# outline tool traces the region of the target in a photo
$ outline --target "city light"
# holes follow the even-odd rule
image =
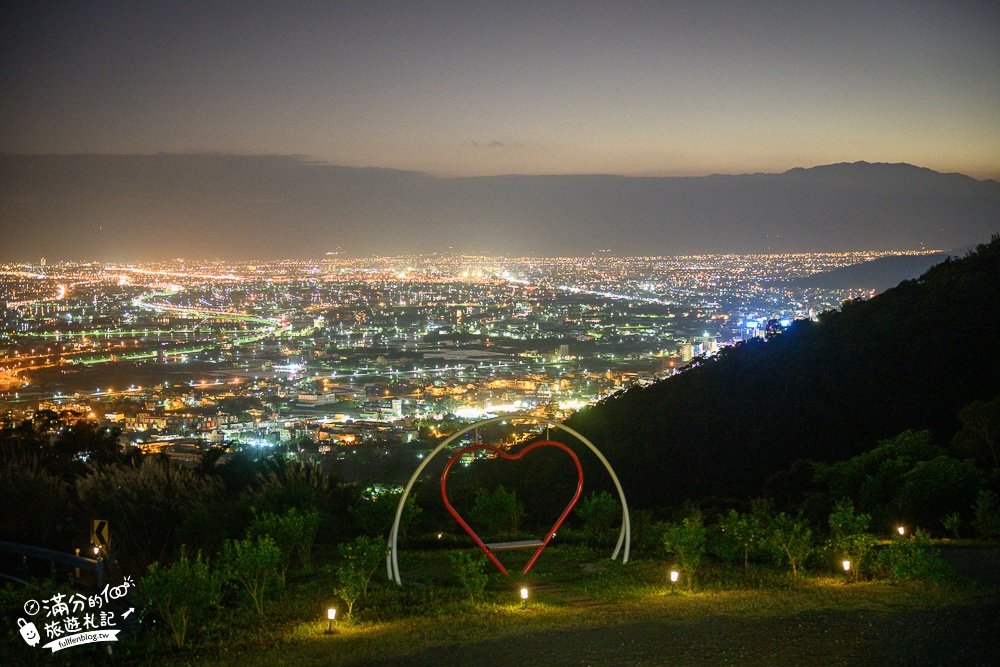
[[[145,438],[142,448],[188,462],[213,446],[226,445],[226,457],[244,450],[254,457],[276,451],[296,459],[393,456],[395,445],[445,438],[461,423],[515,412],[560,419],[634,387],[649,386],[746,339],[763,337],[770,323],[806,318],[860,295],[836,290],[800,292],[788,288],[789,280],[895,253],[857,252],[774,255],[714,255],[670,257],[512,258],[462,255],[350,258],[339,254],[316,260],[235,263],[166,261],[139,265],[49,263],[43,273],[0,264],[0,282],[7,299],[6,348],[0,348],[0,400],[16,415],[28,416],[34,408],[99,420]],[[501,434],[501,446],[510,447],[536,436],[538,428],[515,424]],[[293,440],[311,440],[312,447],[284,447]],[[419,447],[406,457],[422,460],[427,452]]]

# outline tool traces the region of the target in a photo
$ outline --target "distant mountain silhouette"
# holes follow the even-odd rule
[[[0,154],[0,261],[35,261],[39,258],[120,261],[174,258],[215,259],[321,258],[326,251],[389,255],[443,251],[515,255],[584,256],[603,248],[619,255],[806,252],[878,249],[952,248],[985,239],[1000,226],[1000,183],[901,164],[838,164],[767,174],[678,178],[647,178],[595,175],[447,178],[387,169],[360,169],[316,163],[294,156],[165,155],[16,155]]]
[[[834,462],[854,456],[907,429],[929,429],[940,445],[946,445],[958,427],[957,412],[974,399],[992,399],[1000,391],[1000,235],[996,238],[965,258],[945,260],[916,280],[909,280],[869,300],[846,303],[842,311],[823,314],[818,323],[801,321],[768,342],[759,339],[725,350],[719,358],[647,388],[636,388],[573,415],[567,423],[594,441],[615,468],[631,501],[641,508],[715,496],[745,498],[760,493],[766,479],[800,459]],[[591,467],[587,479],[606,480],[599,467]]]

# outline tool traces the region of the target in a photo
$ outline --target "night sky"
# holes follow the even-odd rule
[[[993,2],[453,2],[107,2],[30,2],[11,5],[3,12],[0,151],[130,153],[189,152],[296,154],[341,165],[386,167],[452,175],[600,173],[658,175],[771,172],[845,161],[902,162],[984,178],[1000,178],[1000,4]]]
[[[914,210],[935,213],[907,232],[861,236],[878,224],[883,202],[853,213],[831,210],[823,227],[769,225],[768,200],[784,207],[775,220],[807,221],[798,210],[823,204],[822,192],[800,202],[755,191],[752,206],[727,190],[714,208],[697,211],[698,199],[676,199],[684,184],[624,183],[597,191],[577,182],[510,182],[511,188],[473,180],[482,176],[600,174],[649,178],[768,173],[840,163],[906,163],[944,173],[1000,180],[1000,3],[994,2],[393,2],[109,2],[8,2],[0,15],[0,261],[82,259],[137,260],[161,257],[303,257],[340,247],[358,253],[425,251],[446,245],[465,252],[566,254],[608,248],[622,252],[741,252],[838,249],[942,247],[985,241],[996,225],[996,191],[960,192]],[[25,154],[97,154],[71,162],[24,162]],[[960,230],[944,217],[958,200],[972,220]],[[850,192],[832,203],[861,201]],[[743,208],[754,208],[753,221],[741,219]],[[339,167],[376,169],[353,173]]]

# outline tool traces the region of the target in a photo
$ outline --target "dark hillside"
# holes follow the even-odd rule
[[[688,498],[747,497],[758,493],[769,476],[803,458],[831,462],[849,458],[906,429],[929,429],[941,445],[958,429],[957,412],[972,400],[990,398],[1000,393],[1000,236],[961,259],[944,261],[916,280],[907,281],[868,301],[846,303],[842,311],[824,314],[818,323],[802,321],[768,342],[752,341],[727,350],[717,359],[645,389],[635,388],[575,415],[567,423],[592,439],[614,466],[632,502],[638,506],[665,505]],[[596,470],[590,479],[603,478]]]
[[[935,253],[927,255],[906,255],[885,257],[816,274],[793,281],[792,285],[799,288],[816,288],[833,290],[854,289],[872,289],[879,293],[904,281],[916,278],[933,266],[943,261],[951,255],[947,253]]]

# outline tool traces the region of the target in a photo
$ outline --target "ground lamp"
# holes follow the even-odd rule
[[[671,570],[670,572],[671,592],[674,593],[674,587],[679,578],[679,572],[676,570]]]
[[[520,595],[522,602],[522,606],[526,607],[527,605],[528,597],[529,593],[528,588],[525,587],[520,589]]]
[[[335,620],[336,616],[336,609],[331,607],[327,609],[328,627],[327,634],[333,634],[333,624]]]
[[[845,574],[849,574],[851,564],[849,560],[843,560],[842,563]]]
[[[900,536],[903,536],[905,532],[905,528],[903,526],[899,526],[897,529]]]

